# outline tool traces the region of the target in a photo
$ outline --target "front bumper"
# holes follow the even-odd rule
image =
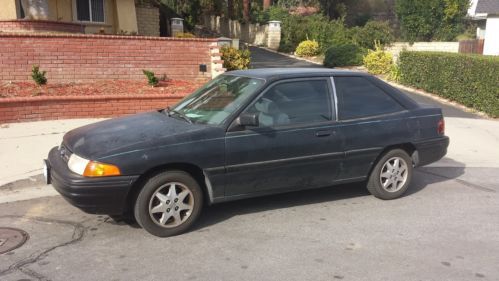
[[[131,188],[139,176],[122,176],[91,178],[81,176],[70,171],[66,163],[62,158],[57,147],[54,147],[49,153],[46,163],[48,172],[48,177],[47,181],[71,204],[88,213],[97,214],[104,214],[115,215],[122,214],[126,211],[127,196]]]
[[[418,153],[418,157],[417,161],[416,166],[423,166],[435,162],[439,160],[446,155],[449,144],[449,137],[444,136],[437,138],[418,142],[414,143]]]

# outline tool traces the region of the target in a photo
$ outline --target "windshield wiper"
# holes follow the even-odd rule
[[[178,115],[180,118],[186,121],[191,124],[194,122],[188,117],[188,116],[181,112],[176,110],[172,110],[167,108],[167,112],[168,116],[172,116],[172,114]]]

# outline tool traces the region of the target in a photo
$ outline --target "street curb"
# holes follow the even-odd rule
[[[7,190],[12,190],[31,187],[34,186],[45,185],[45,182],[43,174],[38,174],[36,175],[27,177],[27,178],[22,179],[0,185],[0,192]]]
[[[493,120],[499,120],[499,118],[494,118],[483,112],[472,108],[467,107],[463,105],[448,99],[439,96],[425,91],[423,90],[407,86],[385,79],[381,77],[377,76],[380,79],[384,81],[392,86],[403,90],[412,92],[426,97],[431,98],[442,103],[455,107],[464,111],[478,115],[486,119]]]

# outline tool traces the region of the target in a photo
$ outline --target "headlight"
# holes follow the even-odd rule
[[[102,163],[85,159],[73,153],[70,158],[68,162],[68,168],[75,173],[81,175],[88,177],[116,176],[121,174],[119,169],[116,165]]]
[[[81,175],[83,175],[86,168],[90,161],[79,156],[73,153],[70,157],[68,161],[68,168],[75,173]]]

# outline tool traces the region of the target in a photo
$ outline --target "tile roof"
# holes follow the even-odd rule
[[[480,13],[495,14],[499,14],[499,0],[479,0],[476,8],[475,13]]]

